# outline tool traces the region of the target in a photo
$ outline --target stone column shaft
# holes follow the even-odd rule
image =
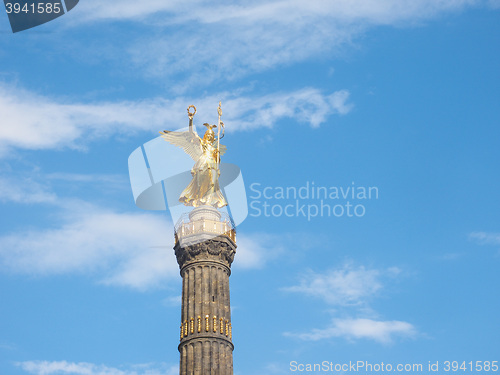
[[[233,350],[229,286],[230,267],[234,257],[236,245],[228,236],[218,236],[213,238],[199,242],[189,243],[177,243],[174,248],[183,281],[179,353],[180,351],[180,375],[233,375],[232,354]]]

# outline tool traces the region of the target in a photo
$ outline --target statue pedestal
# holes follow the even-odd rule
[[[209,206],[203,206],[195,208],[190,212],[181,216],[175,226],[175,242],[183,246],[201,242],[220,236],[224,236],[228,238],[234,243],[236,242],[236,232],[234,223],[227,213],[219,212],[216,208]]]
[[[221,214],[215,207],[209,206],[201,206],[193,209],[188,215],[191,222],[199,221],[203,220],[220,221],[221,219]]]

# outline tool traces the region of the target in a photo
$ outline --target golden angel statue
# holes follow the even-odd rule
[[[192,105],[188,106],[189,126],[189,131],[182,132],[168,131],[160,132],[163,138],[170,143],[183,149],[195,162],[194,166],[191,170],[192,179],[188,186],[182,192],[179,199],[184,205],[197,207],[205,205],[220,208],[227,205],[226,200],[220,189],[218,179],[220,175],[219,164],[220,166],[220,156],[224,154],[226,150],[226,146],[220,144],[220,139],[224,137],[224,125],[220,119],[222,114],[221,107],[221,103],[219,103],[218,113],[219,115],[218,125],[203,124],[208,127],[202,139],[193,127],[193,118],[196,112],[196,108]],[[218,128],[218,135],[216,138],[213,128]],[[223,130],[222,136],[220,135],[221,127]],[[192,107],[195,112],[189,112]]]

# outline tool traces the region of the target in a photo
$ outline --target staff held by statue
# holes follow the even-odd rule
[[[221,136],[220,137],[221,126],[223,129],[222,139],[224,137],[225,131],[224,123],[221,121],[222,111],[221,106],[221,102],[219,102],[218,111],[218,128],[217,147],[217,156],[218,154],[217,163],[217,168],[219,171],[220,163],[220,142]]]

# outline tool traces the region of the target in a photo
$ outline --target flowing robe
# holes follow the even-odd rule
[[[217,168],[217,161],[218,155],[217,148],[211,143],[205,140],[201,140],[202,153],[191,170],[192,178],[190,183],[181,194],[179,201],[188,206],[192,206],[196,207],[206,205],[218,208],[224,207],[227,203],[220,189],[218,180],[220,172]]]

